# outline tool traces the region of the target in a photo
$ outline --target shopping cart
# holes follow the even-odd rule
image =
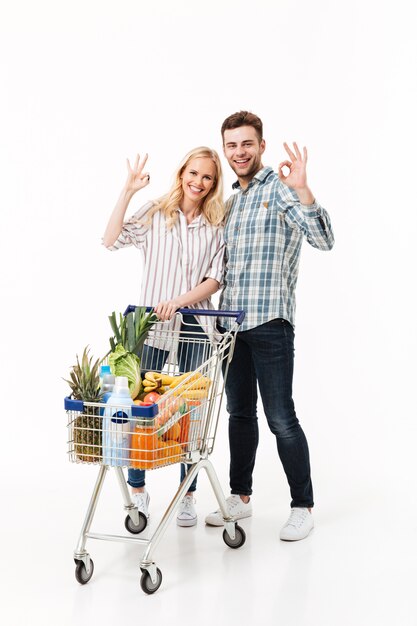
[[[156,323],[148,333],[141,357],[141,370],[145,383],[164,392],[155,403],[147,405],[117,406],[101,403],[90,403],[65,397],[65,407],[68,419],[68,451],[70,462],[98,464],[99,471],[74,554],[76,580],[83,585],[93,576],[94,563],[86,549],[87,538],[141,544],[145,548],[140,564],[142,573],[140,583],[142,590],[148,594],[154,593],[161,585],[162,575],[153,558],[154,552],[177,508],[199,471],[205,469],[224,519],[223,541],[231,548],[240,548],[245,542],[245,532],[229,514],[225,498],[215,471],[209,457],[213,450],[228,366],[233,354],[236,332],[244,317],[243,311],[216,311],[180,309],[172,321]],[[148,470],[159,469],[178,462],[188,464],[187,473],[154,532],[147,539],[122,535],[113,535],[91,532],[92,523],[107,471],[114,469],[126,512],[125,529],[134,536],[139,534],[147,527],[147,517],[133,505],[122,468],[131,467]],[[234,318],[232,329],[221,335],[215,327],[216,316]],[[186,316],[191,314],[196,317],[205,334],[197,333],[194,325],[185,323]],[[200,363],[190,372],[181,371],[179,363]],[[124,315],[136,309],[130,305]]]

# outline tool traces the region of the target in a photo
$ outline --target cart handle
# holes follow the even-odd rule
[[[226,310],[220,311],[222,310],[196,309],[185,308],[181,308],[176,311],[177,313],[194,315],[212,317],[231,317],[236,318],[236,322],[241,325],[245,317],[245,311],[241,310],[234,311]],[[134,311],[136,307],[135,305],[128,305],[126,309],[123,314],[125,316],[129,313]],[[153,310],[154,307],[146,306],[146,311],[149,312]]]
[[[158,412],[158,405],[154,403],[147,406],[135,405],[129,405],[133,417],[152,418],[156,416]],[[84,402],[81,400],[76,400],[67,396],[64,401],[64,406],[66,411],[73,411],[77,412],[84,413]],[[94,405],[97,403],[93,403]]]

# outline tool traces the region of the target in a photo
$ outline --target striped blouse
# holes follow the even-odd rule
[[[146,215],[153,206],[153,202],[148,202],[124,223],[121,233],[113,245],[108,248],[113,251],[133,244],[142,251],[144,260],[140,305],[156,306],[159,302],[172,299],[196,287],[206,278],[212,278],[222,284],[223,280],[224,248],[223,229],[210,224],[201,213],[188,225],[182,210],[178,209],[178,219],[170,230],[166,225],[165,217],[161,211],[157,211],[150,222]],[[189,307],[190,308],[213,309],[212,301],[208,298]],[[209,328],[213,330],[215,318],[207,318]],[[199,323],[206,326],[205,320],[200,318]]]

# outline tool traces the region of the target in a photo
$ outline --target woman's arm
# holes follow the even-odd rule
[[[115,242],[121,233],[123,226],[125,213],[134,194],[139,190],[147,186],[149,183],[150,178],[148,173],[144,173],[143,170],[147,160],[148,156],[147,153],[141,162],[138,154],[135,161],[134,167],[132,168],[128,159],[127,160],[128,175],[124,186],[114,209],[111,215],[103,237],[103,243],[105,247],[111,247]]]
[[[175,313],[177,309],[189,306],[208,298],[219,290],[220,284],[217,280],[211,278],[207,278],[196,287],[185,293],[171,300],[158,303],[154,310],[158,317],[163,321],[169,320]]]

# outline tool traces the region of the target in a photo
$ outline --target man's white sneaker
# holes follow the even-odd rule
[[[230,516],[231,516],[236,520],[252,516],[252,506],[251,501],[244,503],[240,496],[234,494],[225,499]],[[218,510],[206,516],[205,523],[212,526],[224,526],[224,520],[220,508]]]
[[[291,509],[291,513],[286,523],[282,528],[280,532],[280,539],[284,541],[294,541],[301,540],[307,537],[313,528],[314,524],[313,517],[307,508],[299,508],[295,507]]]
[[[137,508],[138,512],[142,512],[149,520],[149,513],[148,508],[150,497],[146,490],[143,492],[136,492],[132,494],[132,500],[134,504]]]
[[[192,495],[186,495],[180,503],[177,516],[177,525],[184,527],[194,526],[197,522],[197,515],[194,506],[195,501]]]

